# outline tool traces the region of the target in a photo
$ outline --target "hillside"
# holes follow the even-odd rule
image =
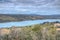
[[[28,14],[0,14],[0,22],[10,22],[15,21],[19,21],[32,20],[36,20],[41,19],[39,20],[44,19],[60,19],[60,15],[40,15]]]
[[[8,22],[15,21],[19,21],[30,20],[42,19],[44,18],[41,16],[31,15],[19,14],[15,15],[17,14],[0,14],[0,22]]]
[[[45,39],[49,40],[50,37],[51,40],[55,40],[56,38],[56,28],[53,23],[47,23],[43,24],[38,24],[29,26],[21,27],[15,27],[15,26],[8,28],[0,28],[0,40],[45,40]],[[48,37],[47,38],[47,36],[48,36]]]
[[[57,29],[53,26],[54,25],[49,23],[48,24],[46,23],[46,24],[36,24],[37,25],[25,26],[25,27],[15,27],[15,26],[9,28],[2,28],[0,29],[0,40],[7,40],[8,39],[8,40],[45,40],[46,39],[48,40],[49,37],[53,37],[49,39],[53,39],[54,40],[56,38],[54,37],[57,34],[55,33],[56,31],[55,30]],[[54,35],[54,36],[53,36]],[[47,36],[48,36],[48,37]],[[46,38],[47,37],[47,38]]]

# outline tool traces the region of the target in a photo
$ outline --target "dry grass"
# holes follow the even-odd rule
[[[10,33],[10,29],[8,29],[2,28],[4,29],[0,29],[0,35],[10,34],[8,33]]]

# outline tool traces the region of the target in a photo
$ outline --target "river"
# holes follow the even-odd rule
[[[60,19],[47,19],[43,20],[32,20],[24,21],[16,22],[12,22],[0,23],[0,29],[2,27],[6,27],[17,26],[25,26],[37,24],[40,24],[44,22],[52,22],[59,21],[60,23]]]

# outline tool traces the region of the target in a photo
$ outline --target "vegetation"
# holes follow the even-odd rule
[[[7,28],[11,31],[10,32],[9,34],[0,35],[0,40],[55,40],[60,40],[60,38],[58,36],[60,35],[57,36],[56,34],[57,34],[56,31],[57,33],[56,28],[53,23],[46,23],[44,24],[38,24],[30,26],[20,27],[14,27],[14,26],[10,28]],[[58,37],[59,38],[58,39],[56,38]]]
[[[38,20],[41,19],[39,20],[44,19],[60,19],[60,15],[41,15],[29,14],[0,14],[0,22],[9,22],[18,21],[31,20]]]

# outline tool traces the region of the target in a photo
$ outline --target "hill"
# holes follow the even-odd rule
[[[10,22],[15,21],[19,21],[32,20],[36,20],[41,19],[39,20],[44,19],[60,19],[60,15],[40,15],[28,14],[0,14],[0,22]]]
[[[0,31],[0,40],[44,40],[46,39],[49,40],[47,39],[51,40],[49,39],[54,40],[57,38],[56,35],[56,28],[53,23],[46,23],[44,24],[38,24],[29,26],[21,27],[16,27],[14,26],[10,28],[1,28]],[[47,36],[48,36],[48,37],[47,38]],[[59,36],[58,35],[58,37],[59,37]]]

